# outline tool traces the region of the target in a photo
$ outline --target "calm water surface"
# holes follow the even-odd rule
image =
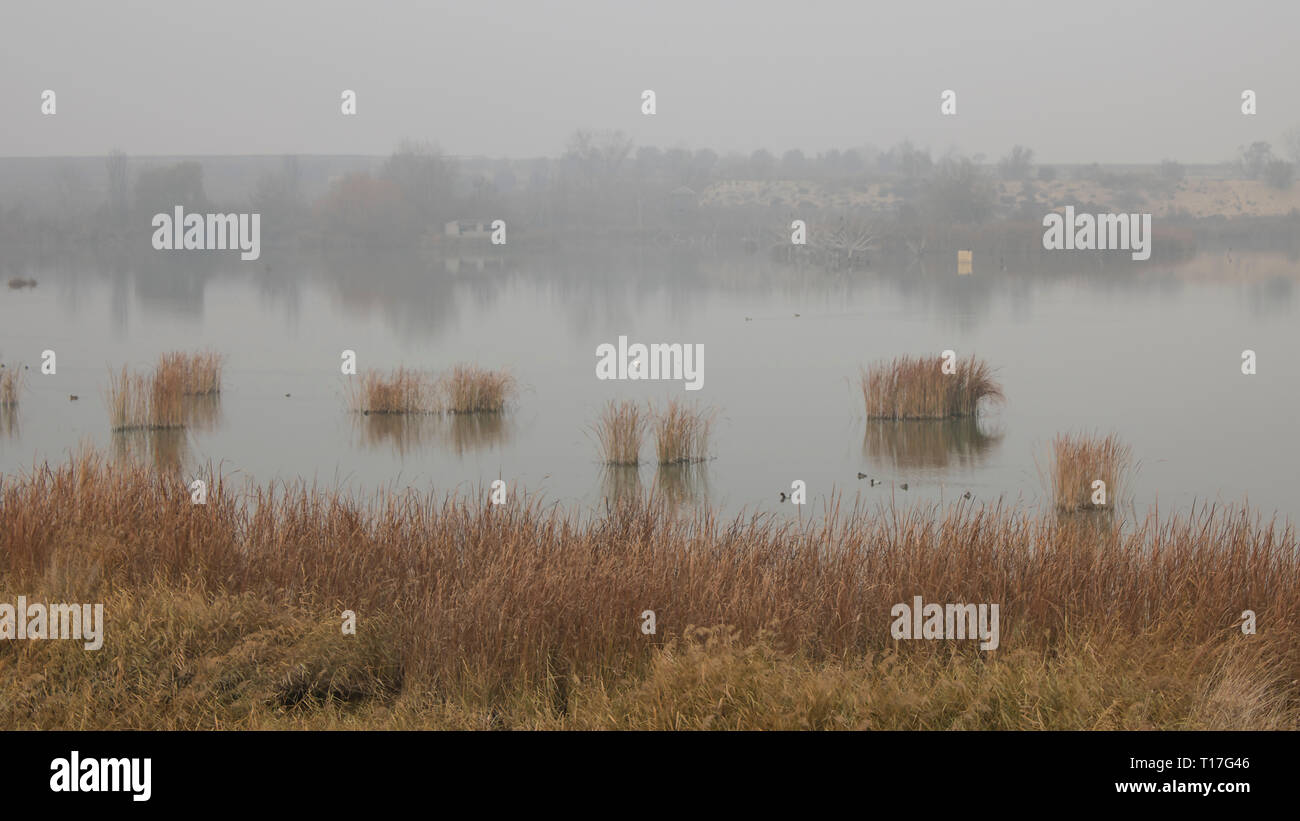
[[[141,452],[184,474],[209,461],[259,480],[305,478],[362,490],[393,485],[476,493],[497,478],[551,501],[592,510],[618,489],[655,487],[726,511],[800,512],[777,496],[798,478],[810,489],[805,516],[818,512],[832,493],[866,501],[951,499],[969,490],[978,504],[1004,499],[1042,506],[1047,443],[1060,431],[1118,432],[1138,460],[1130,501],[1137,508],[1185,509],[1194,502],[1241,502],[1294,519],[1300,504],[1296,410],[1300,403],[1295,262],[1273,255],[1204,255],[1181,265],[1058,274],[939,271],[927,267],[841,274],[801,271],[753,257],[634,252],[528,254],[479,271],[474,263],[302,262],[267,254],[256,264],[212,256],[199,270],[66,264],[28,270],[36,289],[0,291],[0,360],[30,365],[19,409],[0,429],[0,472],[12,474],[89,442],[110,452]],[[937,353],[946,348],[986,358],[997,370],[1008,400],[973,424],[867,423],[856,381],[860,365],[902,354]],[[512,369],[523,390],[506,416],[376,420],[348,414],[339,363],[343,349],[356,350],[360,369],[405,366],[441,370],[460,362]],[[147,367],[163,351],[211,348],[227,356],[223,394],[189,431],[149,442],[111,434],[104,400],[109,367]],[[709,463],[688,471],[605,471],[588,427],[609,398],[676,396],[711,404],[718,410]],[[595,378],[596,347],[623,335],[638,341],[705,344],[704,390],[685,392],[680,382],[602,382]],[[1241,375],[1241,351],[1257,351],[1259,374]],[[57,351],[57,375],[39,375],[40,354]],[[875,489],[855,477],[859,470],[886,482]]]

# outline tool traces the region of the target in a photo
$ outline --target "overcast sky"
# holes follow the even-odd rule
[[[1230,158],[1238,145],[1260,139],[1277,143],[1283,130],[1300,122],[1300,3],[1290,0],[1263,2],[1050,2],[847,2],[748,0],[543,0],[410,3],[368,2],[78,2],[3,0],[0,9],[0,156],[100,155],[115,147],[135,155],[387,153],[404,137],[434,140],[450,153],[520,157],[558,154],[575,127],[619,128],[641,144],[748,151],[891,145],[907,137],[940,153],[949,148],[996,158],[1016,142],[1034,148],[1040,162],[1215,162]],[[940,92],[950,87],[958,93],[958,116],[940,116]],[[1242,116],[1239,95],[1246,87],[1258,92],[1258,115]],[[340,93],[346,87],[359,95],[356,117],[340,114]],[[57,115],[41,116],[39,95],[47,88],[57,92]],[[658,92],[658,114],[640,114],[642,89]]]

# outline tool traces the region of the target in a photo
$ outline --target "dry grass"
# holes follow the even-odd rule
[[[214,352],[207,351],[195,353],[174,352],[162,354],[156,368],[156,373],[163,374],[168,381],[179,385],[182,394],[188,396],[207,396],[219,394],[221,390],[223,363],[223,356]]]
[[[21,378],[19,370],[15,367],[0,368],[0,408],[12,409],[18,406],[21,386]]]
[[[407,490],[357,499],[302,484],[237,487],[209,472],[207,505],[193,505],[180,478],[86,453],[63,465],[41,465],[0,485],[0,588],[48,601],[105,602],[107,625],[104,649],[87,653],[76,641],[0,642],[0,728],[506,727],[745,728],[782,727],[953,728],[1300,728],[1300,549],[1294,532],[1239,510],[1201,509],[1176,518],[1148,518],[1126,531],[1093,518],[1044,516],[998,507],[913,507],[876,515],[856,510],[801,524],[759,517],[720,522],[708,510],[682,517],[654,503],[620,506],[593,520],[527,500],[497,508],[474,496],[439,499]],[[984,654],[970,642],[892,640],[890,607],[917,595],[936,602],[995,602],[1001,606],[1001,648]],[[1245,608],[1258,613],[1260,633],[1242,636],[1237,623]],[[359,635],[341,636],[339,612],[357,612]],[[640,633],[640,612],[657,612],[657,634]],[[727,625],[701,635],[697,625]]]
[[[441,406],[438,399],[437,380],[427,372],[400,367],[388,373],[369,371],[362,376],[358,389],[356,381],[349,381],[348,399],[351,411],[365,414],[419,414],[440,412]]]
[[[593,426],[603,461],[606,465],[633,466],[639,464],[641,444],[650,421],[647,414],[637,402],[630,400],[610,400]]]
[[[429,372],[400,367],[388,373],[368,372],[362,377],[359,388],[349,388],[349,404],[352,411],[367,414],[428,414],[437,413],[468,414],[504,412],[515,395],[518,383],[508,371],[494,371],[471,365],[457,365],[439,379]]]
[[[159,369],[150,374],[131,373],[124,365],[120,372],[109,372],[108,402],[112,431],[142,431],[185,427],[185,409],[183,387],[184,373],[176,368]]]
[[[509,401],[515,396],[516,381],[508,371],[494,371],[471,365],[457,365],[443,377],[441,385],[444,397],[444,406],[447,411],[457,414],[478,413],[499,413],[505,410]]]
[[[670,400],[663,411],[655,415],[653,423],[655,435],[655,447],[657,460],[660,465],[678,465],[706,461],[709,437],[715,414],[714,410],[701,408],[675,399]]]
[[[1055,508],[1062,513],[1115,507],[1127,471],[1131,464],[1131,448],[1121,443],[1117,436],[1112,434],[1103,438],[1081,434],[1060,434],[1052,441],[1052,458],[1048,482]],[[1106,504],[1099,505],[1093,503],[1093,483],[1096,479],[1105,482]]]
[[[988,364],[972,356],[956,362],[956,372],[950,375],[942,373],[942,356],[922,357],[903,356],[888,362],[878,362],[862,370],[860,380],[867,416],[872,419],[947,419],[974,416],[982,399],[1001,401],[1005,397]]]

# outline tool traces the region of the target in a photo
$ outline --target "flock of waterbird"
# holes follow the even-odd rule
[[[873,487],[880,485],[884,485],[884,479],[879,479],[858,471],[858,480],[867,479],[868,486]],[[891,485],[899,490],[907,490],[907,482],[901,482],[895,483],[891,480]],[[781,490],[781,502],[790,499],[789,493]],[[970,491],[966,491],[962,496],[962,499],[971,499],[972,495]]]
[[[868,474],[859,471],[857,474],[857,480],[867,479],[869,482],[869,486],[873,487],[885,484],[885,480],[869,476]],[[891,479],[890,484],[898,489],[906,491],[910,488],[908,482],[894,483]],[[791,498],[791,494],[784,492],[780,492],[780,501],[784,502]],[[973,499],[973,494],[968,490],[962,494],[961,498],[968,500]]]

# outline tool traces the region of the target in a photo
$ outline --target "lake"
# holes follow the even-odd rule
[[[1081,257],[1078,271],[1046,273],[974,262],[973,274],[959,277],[955,260],[837,274],[782,265],[762,257],[694,249],[558,247],[452,260],[306,257],[270,247],[258,262],[240,263],[237,254],[140,254],[134,259],[37,264],[20,273],[39,282],[36,288],[0,291],[0,361],[29,366],[20,405],[0,429],[0,473],[27,470],[38,460],[59,460],[84,441],[110,452],[141,452],[188,476],[205,463],[261,481],[302,477],[363,492],[389,486],[484,494],[492,479],[580,510],[600,510],[610,494],[641,486],[734,514],[817,515],[833,493],[847,504],[953,500],[969,490],[973,502],[1045,505],[1046,446],[1058,431],[1115,432],[1134,449],[1130,505],[1183,511],[1195,502],[1251,503],[1261,514],[1294,518],[1300,510],[1300,477],[1294,433],[1300,390],[1294,260],[1272,254],[1206,253],[1176,265],[1137,263],[1101,269]],[[984,358],[995,368],[1007,398],[974,423],[868,423],[857,381],[860,366],[904,354],[936,354],[945,349]],[[360,370],[406,366],[440,371],[461,362],[512,370],[522,389],[506,415],[408,419],[360,417],[347,411],[340,354],[354,349]],[[226,356],[223,394],[188,431],[150,441],[110,433],[105,397],[109,367],[149,367],[163,351],[212,349]],[[692,469],[609,471],[600,465],[591,424],[608,398],[688,399],[717,408],[709,462]],[[603,381],[595,378],[596,348],[621,336],[640,342],[702,343],[706,351],[703,389],[686,392],[681,381]],[[779,499],[795,479],[807,482],[809,504],[801,509]],[[39,374],[42,350],[57,353],[57,374]],[[1257,351],[1258,374],[1242,375],[1244,349]],[[857,472],[883,480],[873,488]]]

